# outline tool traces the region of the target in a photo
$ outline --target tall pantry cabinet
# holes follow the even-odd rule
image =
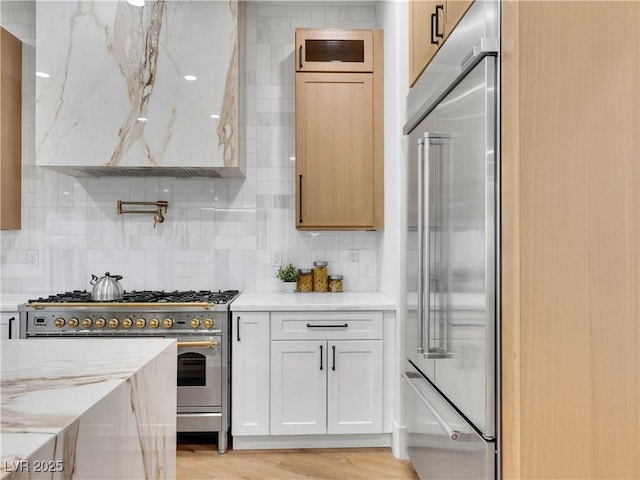
[[[504,478],[640,478],[640,36],[640,2],[546,2],[502,2],[502,465]]]
[[[383,228],[384,196],[383,37],[381,30],[296,29],[296,219],[296,228],[300,230],[375,230]]]

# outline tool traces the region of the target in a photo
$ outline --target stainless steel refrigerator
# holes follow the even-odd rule
[[[496,478],[498,474],[499,368],[498,360],[499,290],[499,156],[497,152],[497,41],[485,39],[479,42],[455,73],[414,116],[404,129],[409,141],[407,232],[406,359],[403,378],[408,454],[421,479]]]

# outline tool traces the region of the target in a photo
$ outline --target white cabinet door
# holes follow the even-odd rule
[[[381,433],[383,420],[383,349],[381,340],[375,341],[334,341],[328,343],[328,357],[329,367],[327,371],[328,378],[327,399],[328,408],[327,413],[327,434],[344,434]]]
[[[271,435],[308,434],[326,434],[326,392],[327,344],[323,341],[272,341],[271,346]]]
[[[231,426],[233,435],[269,435],[269,375],[270,321],[268,312],[244,312],[232,315],[232,409],[232,419]]]
[[[19,316],[18,312],[5,312],[0,314],[0,338],[4,340],[9,339],[18,339],[20,335],[19,328]]]

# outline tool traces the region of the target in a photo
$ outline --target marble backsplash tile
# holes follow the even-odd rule
[[[280,288],[270,261],[272,251],[281,251],[283,263],[292,263],[299,267],[310,267],[315,260],[328,260],[330,272],[345,274],[345,291],[376,290],[378,283],[377,253],[380,235],[375,232],[298,232],[294,225],[294,165],[295,161],[293,31],[295,27],[375,28],[375,7],[347,7],[301,2],[288,4],[260,2],[247,4],[244,65],[245,69],[244,85],[246,137],[244,141],[247,166],[246,179],[100,178],[75,178],[35,165],[35,77],[35,48],[27,46],[24,50],[23,179],[22,231],[0,231],[0,293],[50,292],[73,289],[88,289],[91,274],[102,275],[107,271],[123,275],[125,289],[232,289],[267,291]],[[2,26],[29,32],[36,17],[32,2],[1,2]],[[116,200],[146,201],[165,200],[169,202],[165,222],[153,227],[153,215],[117,215]],[[38,265],[34,268],[26,263],[29,249],[38,252]],[[351,250],[358,252],[358,262],[351,262]],[[33,34],[29,41],[34,46]]]

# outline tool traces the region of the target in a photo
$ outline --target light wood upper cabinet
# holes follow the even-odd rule
[[[410,0],[409,5],[409,72],[410,86],[413,86],[442,45],[470,7],[474,0]]]
[[[313,29],[296,29],[296,71],[320,71],[373,72],[373,34],[371,30]]]
[[[328,62],[336,71],[297,71],[296,76],[296,225],[298,229],[325,230],[370,230],[383,228],[383,199],[382,35],[382,31],[356,31],[358,37],[373,39],[373,72],[343,73],[346,62]],[[296,39],[329,38],[337,31],[331,30],[313,35],[309,30],[298,30]]]
[[[434,33],[434,28],[431,23],[432,21],[432,14],[435,14],[436,5],[442,3],[437,1],[425,1],[413,0],[409,2],[409,51],[410,87],[415,83],[435,54],[439,46],[439,40],[432,36]]]
[[[21,133],[22,109],[22,42],[7,31],[2,27],[0,40],[1,46],[1,76],[0,85],[1,97],[0,120],[1,131],[0,144],[0,229],[21,229],[21,155],[22,137]]]
[[[372,155],[373,141],[372,74],[330,73],[299,73],[296,78],[296,114],[300,126],[297,130],[297,157],[299,226],[327,227],[350,226],[368,227],[373,225],[373,182]]]

